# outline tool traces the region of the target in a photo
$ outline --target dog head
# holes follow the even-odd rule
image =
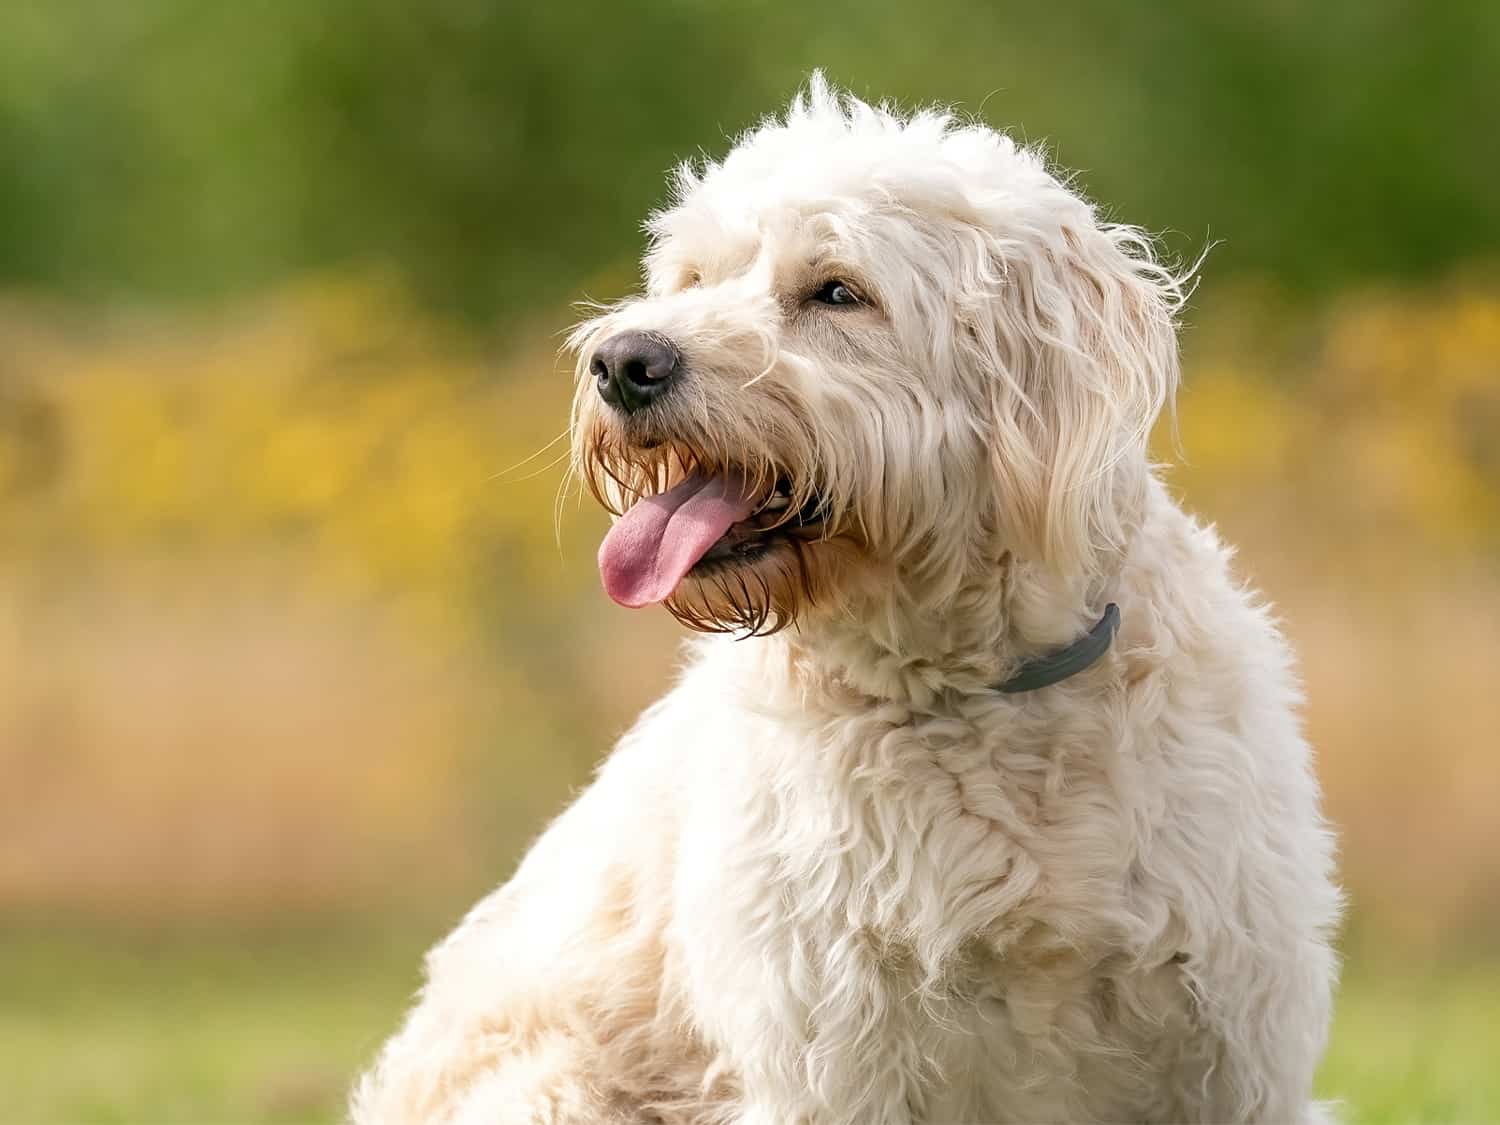
[[[645,291],[580,326],[572,339],[580,361],[574,416],[574,466],[601,502],[620,517],[600,549],[601,574],[609,594],[626,606],[660,602],[696,628],[766,630],[859,591],[921,588],[924,603],[938,608],[1008,555],[1066,574],[1106,567],[1130,536],[1148,477],[1146,438],[1178,379],[1174,319],[1183,288],[1137,229],[1100,222],[1093,207],[1048,170],[1042,157],[994,131],[933,110],[906,116],[832,91],[817,75],[784,116],[754,129],[723,161],[678,169],[672,205],[650,218]]]

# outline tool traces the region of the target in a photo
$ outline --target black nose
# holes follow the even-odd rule
[[[627,414],[640,410],[667,392],[679,373],[680,361],[677,351],[668,340],[653,333],[629,331],[611,337],[598,347],[590,363],[590,372],[594,376],[599,394],[607,404]]]

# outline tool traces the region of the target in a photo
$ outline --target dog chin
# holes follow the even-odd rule
[[[879,569],[851,535],[825,533],[816,537],[777,539],[749,558],[734,560],[708,560],[692,569],[664,605],[680,623],[697,631],[767,636],[794,625],[808,625],[833,611],[858,589],[864,589],[869,579]]]
[[[698,631],[767,635],[792,625],[814,602],[813,579],[821,544],[815,540],[778,537],[769,541],[752,543],[748,551],[736,552],[732,545],[723,550],[717,548],[695,565],[663,605],[683,624]]]

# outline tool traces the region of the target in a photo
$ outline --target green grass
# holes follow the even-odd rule
[[[414,987],[424,936],[372,927],[303,934],[225,936],[221,933],[151,938],[85,931],[28,929],[0,934],[0,1121],[8,1125],[111,1123],[222,1125],[257,1122],[291,1125],[339,1120],[348,1079],[394,1025]],[[1347,971],[1332,1044],[1319,1082],[1321,1095],[1344,1100],[1347,1120],[1373,1123],[1500,1122],[1500,961],[1396,977],[1356,958]]]
[[[1320,1094],[1344,1100],[1347,1120],[1377,1125],[1500,1122],[1500,961],[1494,960],[1441,969],[1419,969],[1414,961],[1404,970],[1393,970],[1353,960],[1347,968],[1337,1004],[1334,1029],[1318,1082]]]
[[[390,1031],[416,985],[423,939],[395,939],[376,929],[366,932],[163,938],[36,931],[0,936],[0,1121],[7,1125],[98,1123],[226,1125],[253,1122],[298,1125],[339,1120],[349,1080]]]

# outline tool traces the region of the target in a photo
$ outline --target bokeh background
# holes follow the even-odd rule
[[[392,1028],[417,981],[419,953],[494,883],[671,673],[677,631],[663,615],[621,612],[600,595],[591,562],[603,520],[560,488],[569,363],[557,350],[575,300],[630,291],[643,213],[662,199],[662,172],[683,155],[723,152],[731,136],[786,99],[815,65],[867,97],[948,102],[1049,148],[1115,216],[1148,225],[1183,259],[1216,242],[1188,316],[1179,442],[1161,441],[1177,492],[1240,545],[1239,568],[1273,598],[1303,658],[1312,733],[1351,896],[1345,989],[1321,1088],[1359,1122],[1500,1120],[1500,455],[1500,6],[1486,0],[1336,3],[1076,0],[780,3],[325,0],[263,5],[166,0],[22,0],[0,6],[0,1119],[7,1123],[333,1121],[350,1075]]]

